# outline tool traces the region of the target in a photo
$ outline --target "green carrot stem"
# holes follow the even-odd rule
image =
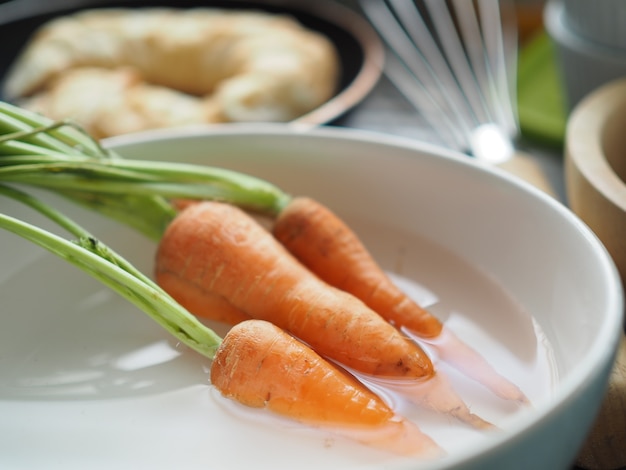
[[[54,150],[69,154],[80,154],[80,150],[73,146],[65,143],[44,132],[32,132],[36,129],[44,129],[45,125],[34,126],[20,119],[20,113],[15,113],[12,107],[7,108],[4,103],[0,103],[0,133],[3,135],[0,138],[0,144],[4,144],[5,141],[20,139],[26,142],[48,150]]]
[[[5,133],[0,135],[0,166],[8,167],[12,165],[18,166],[44,162],[55,163],[73,161],[103,161],[119,158],[111,152],[107,152],[95,141],[81,130],[64,121],[54,122],[40,116],[0,102],[0,131]],[[56,192],[106,216],[128,225],[154,240],[158,240],[167,225],[175,214],[174,208],[162,197],[153,195],[143,196],[124,194],[110,196],[60,187]],[[18,173],[25,170],[15,168]]]
[[[108,194],[91,191],[82,191],[60,188],[54,192],[71,200],[71,201],[119,222],[136,230],[153,241],[159,241],[164,231],[176,214],[175,209],[168,203],[160,198],[148,198],[131,194]]]
[[[96,237],[70,218],[65,215],[51,206],[32,196],[22,191],[0,184],[0,194],[9,197],[26,205],[43,215],[80,240],[96,240]],[[134,276],[158,289],[159,288],[156,283],[146,276],[120,255],[112,251],[102,243],[94,243],[90,242],[86,247],[103,258],[114,264],[119,266]]]
[[[41,159],[47,158],[51,161],[71,161],[72,157],[65,153],[55,150],[42,147],[31,143],[19,140],[7,139],[9,140],[0,141],[0,165],[8,165],[10,162],[3,163],[4,158],[17,158],[21,156],[25,157],[25,162],[31,159],[35,154],[41,162]],[[1,140],[4,136],[5,135],[0,135]]]
[[[25,132],[25,140],[41,147],[53,150],[57,150],[64,153],[89,155],[100,158],[105,157],[106,153],[98,143],[79,127],[68,121],[54,121],[41,115],[4,102],[0,102],[0,134],[13,134],[17,132]],[[7,138],[0,137],[0,144]]]
[[[171,198],[220,199],[254,210],[274,215],[281,210],[290,198],[287,194],[272,184],[258,178],[225,169],[180,163],[116,159],[107,161],[95,161],[83,159],[49,162],[51,157],[46,157],[42,163],[37,163],[37,156],[23,156],[0,157],[0,181],[22,183],[50,189],[66,189],[111,194],[131,194]]]
[[[0,213],[0,227],[34,243],[83,270],[116,292],[142,310],[184,344],[205,356],[212,359],[222,340],[218,335],[200,322],[152,281],[148,279],[122,257],[96,239],[90,236],[82,237],[75,243],[33,225]],[[34,208],[74,232],[87,233],[70,220],[50,207],[39,201]],[[4,195],[10,195],[6,190]]]
[[[53,209],[48,205],[24,192],[5,185],[0,184],[0,194],[9,197],[22,203],[30,207],[48,218],[67,231],[71,234],[77,237],[87,237],[91,236],[86,230],[69,218],[58,211]]]
[[[290,201],[290,196],[269,182],[235,171],[199,165],[123,159],[113,151],[103,149],[101,145],[78,127],[66,121],[55,122],[34,113],[0,102],[0,182],[23,184],[50,190],[138,230],[153,240],[158,240],[176,212],[169,200],[174,198],[222,200],[249,210],[275,216]]]
[[[124,160],[114,152],[103,149],[98,142],[76,126],[66,122],[56,122],[36,114],[0,101],[0,181],[28,185],[51,190],[138,229],[157,240],[176,212],[166,198],[219,199],[264,212],[277,213],[291,198],[278,188],[260,179],[232,171],[189,164]],[[222,340],[219,336],[200,322],[157,285],[128,262],[73,221],[43,202],[13,188],[0,185],[0,193],[21,201],[54,221],[78,239],[72,242],[33,225],[0,213],[0,228],[10,231],[36,244],[85,271],[144,311],[183,343],[211,359]]]

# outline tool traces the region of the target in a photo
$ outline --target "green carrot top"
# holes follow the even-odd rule
[[[154,240],[159,240],[176,213],[170,198],[215,199],[271,215],[278,213],[291,197],[272,184],[257,178],[230,170],[191,164],[125,160],[114,152],[104,148],[80,128],[67,121],[56,122],[7,103],[0,102],[0,195],[20,201],[52,220],[77,239],[71,241],[13,217],[0,213],[0,228],[14,233],[40,246],[82,269],[139,307],[183,343],[211,359],[222,339],[200,322],[150,279],[74,221],[54,208],[12,185],[42,188],[54,192],[133,228]]]
[[[225,201],[251,210],[274,215],[291,199],[286,193],[270,183],[242,173],[220,168],[180,163],[130,160],[125,160],[111,150],[106,149],[79,128],[68,121],[58,122],[0,101],[0,182],[17,183],[50,190],[132,227],[154,240],[158,240],[176,212],[168,199],[177,198],[208,199]]]

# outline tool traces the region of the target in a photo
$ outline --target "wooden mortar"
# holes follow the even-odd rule
[[[626,79],[619,79],[602,86],[590,94],[575,107],[570,116],[566,132],[565,153],[565,184],[569,206],[594,232],[604,244],[614,261],[622,279],[622,284],[626,284]],[[594,426],[578,458],[577,465],[592,470],[611,470],[626,467],[626,341],[623,335],[607,393]]]

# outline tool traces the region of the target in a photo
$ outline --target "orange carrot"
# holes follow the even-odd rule
[[[361,372],[374,375],[420,378],[428,378],[434,374],[432,362],[420,347],[406,338],[374,312],[353,296],[322,282],[299,263],[262,227],[242,210],[229,204],[207,201],[189,207],[181,212],[168,227],[158,246],[155,269],[157,282],[182,305],[196,315],[212,317],[213,313],[203,314],[205,306],[188,303],[190,297],[198,298],[206,293],[223,297],[234,307],[254,318],[268,320],[304,341],[320,354]]]
[[[439,446],[413,423],[397,415],[382,399],[345,372],[330,364],[308,347],[271,323],[260,320],[249,320],[234,326],[224,338],[214,358],[211,370],[211,382],[223,395],[250,407],[265,408],[273,412],[307,424],[322,427],[376,447],[406,455],[436,456],[442,454]]]
[[[523,402],[528,401],[520,389],[495,371],[486,360],[447,329],[437,318],[401,291],[378,264],[354,232],[334,213],[313,199],[304,197],[298,197],[291,200],[275,220],[273,231],[275,237],[302,263],[323,280],[336,287],[354,295],[396,327],[415,338],[426,339],[438,350],[440,358],[458,368],[464,373],[485,385],[502,398]]]
[[[221,296],[202,288],[195,283],[169,271],[160,271],[158,275],[158,283],[171,295],[170,291],[175,293],[175,299],[189,311],[204,318],[229,325],[234,325],[252,318],[251,316],[231,304],[228,300]]]
[[[398,328],[406,328],[424,337],[435,337],[442,331],[442,325],[439,320],[407,297],[383,271],[357,236],[341,219],[328,209],[313,199],[305,197],[296,197],[281,212],[275,222],[273,229],[274,236],[301,262],[322,279],[330,284],[355,296]]]
[[[357,298],[322,281],[301,264],[265,229],[244,211],[232,205],[216,202],[202,202],[185,208],[167,228],[157,250],[155,273],[157,281],[172,297],[194,314],[213,319],[215,303],[188,302],[206,296],[223,298],[236,309],[254,318],[269,321],[302,340],[323,357],[329,358],[361,376],[397,379],[422,382],[435,377],[435,370],[430,359],[416,342],[410,340]],[[432,401],[425,404],[438,411],[450,414],[450,410],[459,410],[452,415],[475,427],[485,428],[491,425],[470,412],[466,404],[451,388],[444,390],[446,403]],[[425,403],[422,396],[409,398]]]

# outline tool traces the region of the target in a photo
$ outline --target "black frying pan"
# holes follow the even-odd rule
[[[341,73],[336,95],[327,103],[297,120],[301,124],[317,125],[331,122],[353,107],[369,93],[380,77],[383,58],[383,47],[376,33],[362,17],[352,10],[330,0],[318,1],[294,0],[182,0],[177,1],[153,0],[120,0],[116,1],[94,0],[13,0],[0,4],[0,82],[34,31],[45,22],[53,18],[89,8],[116,7],[174,7],[178,8],[207,7],[247,9],[258,9],[275,13],[288,13],[298,19],[304,26],[323,33],[335,44],[341,59]]]

